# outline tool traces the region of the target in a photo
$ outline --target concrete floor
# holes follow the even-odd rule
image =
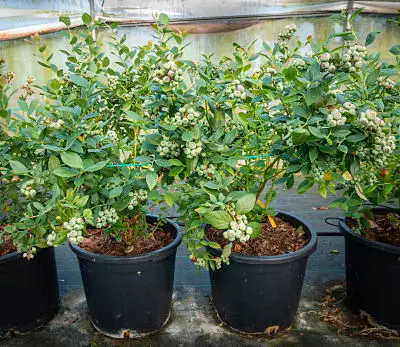
[[[148,337],[136,340],[115,340],[99,335],[92,326],[88,314],[77,261],[75,256],[65,245],[56,249],[57,262],[62,299],[62,306],[59,313],[48,325],[34,332],[19,337],[0,340],[0,346],[68,347],[89,346],[93,347],[108,346],[180,346],[218,346],[222,347],[249,346],[364,346],[400,346],[399,342],[377,341],[364,338],[338,337],[334,329],[319,320],[316,311],[320,299],[328,287],[344,282],[344,243],[342,237],[325,237],[319,237],[318,249],[310,258],[298,314],[295,323],[289,332],[280,337],[270,338],[251,337],[238,334],[225,327],[218,321],[210,303],[210,288],[208,274],[204,271],[197,274],[183,245],[179,246],[176,267],[172,314],[169,322],[161,332]],[[330,210],[313,210],[330,203],[317,195],[315,191],[299,196],[295,195],[293,191],[283,191],[275,201],[275,206],[282,210],[289,211],[311,222],[316,231],[335,231],[334,227],[324,224],[324,217],[340,215],[340,211]]]

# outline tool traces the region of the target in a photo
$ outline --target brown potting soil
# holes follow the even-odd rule
[[[395,246],[400,247],[400,229],[398,225],[396,226],[392,219],[397,219],[397,223],[400,223],[400,216],[393,213],[376,215],[375,216],[375,220],[371,223],[373,226],[365,230],[363,235],[368,239]]]
[[[308,242],[304,235],[304,231],[277,217],[273,217],[277,228],[273,228],[269,221],[267,220],[262,223],[262,230],[259,236],[253,239],[251,238],[247,243],[243,244],[238,241],[233,242],[232,252],[250,256],[273,256],[287,254],[298,250],[304,247]],[[223,237],[223,231],[210,227],[207,232],[207,238],[211,241],[217,242],[222,248],[230,242]]]
[[[0,242],[0,256],[4,256],[10,253],[15,252],[16,252],[17,249],[9,238],[2,237],[0,236],[1,239]],[[2,232],[4,228],[4,226],[0,226],[0,235],[1,235]]]
[[[173,238],[171,234],[166,232],[161,229],[151,230],[150,237],[140,236],[136,238],[132,244],[128,243],[126,240],[118,241],[105,234],[105,229],[88,229],[87,232],[90,235],[78,246],[89,252],[111,256],[133,256],[151,252],[164,247],[172,242]],[[149,226],[150,230],[153,226]]]

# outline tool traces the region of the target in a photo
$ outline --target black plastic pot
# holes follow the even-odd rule
[[[288,327],[292,324],[298,308],[308,257],[315,251],[317,244],[317,236],[308,223],[289,213],[279,211],[277,216],[297,227],[302,225],[309,243],[304,247],[296,252],[278,256],[262,256],[258,257],[241,255],[233,253],[230,257],[230,265],[223,264],[221,269],[209,272],[210,276],[213,303],[220,319],[234,330],[247,333],[265,333],[269,327],[277,327],[281,330]],[[220,256],[221,250],[209,248],[209,251],[215,255]]]
[[[16,252],[0,257],[0,337],[4,336],[8,333],[17,335],[41,327],[52,319],[57,312],[59,305],[59,293],[55,259],[53,247],[45,249],[40,249],[31,261],[26,260],[21,255]]]
[[[339,230],[345,235],[346,263],[346,285],[348,304],[353,310],[358,311],[362,310],[372,316],[375,321],[380,324],[393,329],[400,330],[400,248],[379,242],[369,240],[360,235],[353,232],[346,224],[345,220],[339,221]],[[386,214],[394,211],[383,208],[373,208],[374,213]]]
[[[75,245],[69,245],[78,257],[87,302],[92,323],[97,330],[105,335],[116,338],[140,337],[159,330],[165,325],[169,318],[171,306],[175,266],[176,250],[182,240],[182,232],[177,224],[169,220],[162,228],[166,231],[170,232],[174,238],[173,242],[161,249],[145,254],[131,257],[117,256],[107,256],[88,252]],[[147,216],[148,223],[157,221],[157,216]]]

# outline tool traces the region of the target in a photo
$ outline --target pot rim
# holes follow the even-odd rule
[[[309,241],[306,246],[294,252],[288,253],[282,255],[274,256],[249,256],[236,253],[232,252],[229,258],[232,261],[243,263],[254,264],[280,264],[293,262],[301,259],[310,255],[316,250],[317,246],[317,235],[309,223],[296,215],[286,212],[279,210],[275,211],[279,213],[276,215],[283,218],[288,217],[290,223],[290,219],[296,220],[305,227],[305,231],[309,237]],[[219,256],[223,253],[221,249],[214,249],[210,247],[207,247],[209,251],[215,255]]]
[[[79,258],[91,261],[92,262],[104,263],[117,264],[138,263],[148,261],[153,261],[167,257],[171,251],[179,246],[182,240],[182,231],[179,225],[175,222],[167,218],[167,223],[174,227],[176,231],[176,236],[174,240],[169,244],[161,248],[151,252],[137,255],[133,256],[112,256],[89,252],[81,248],[77,245],[69,243],[69,245],[72,250]],[[158,218],[158,216],[149,214],[145,217]]]
[[[383,251],[391,253],[400,254],[400,247],[373,240],[368,239],[359,234],[355,233],[352,229],[347,226],[345,218],[341,218],[339,222],[338,229],[346,236],[344,237],[349,237],[353,240],[362,244],[368,247],[374,248]],[[373,207],[372,210],[374,214],[379,213],[384,213],[386,214],[391,212],[391,210],[384,207]]]

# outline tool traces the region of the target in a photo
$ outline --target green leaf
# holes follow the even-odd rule
[[[318,148],[316,147],[312,147],[309,152],[309,157],[311,162],[314,162],[318,157]]]
[[[140,115],[135,112],[128,110],[124,110],[127,116],[127,119],[132,122],[135,123],[143,121],[143,119]]]
[[[94,172],[100,170],[106,166],[109,162],[109,160],[105,160],[105,161],[98,162],[92,165],[88,166],[85,170],[85,171],[90,172]]]
[[[174,203],[174,195],[169,192],[165,192],[164,195],[164,199],[168,206],[172,207]]]
[[[235,208],[235,212],[238,214],[245,214],[249,212],[253,209],[256,202],[256,194],[252,193],[250,193],[241,197],[237,200]]]
[[[292,141],[294,145],[300,145],[307,141],[310,135],[310,133],[307,129],[303,128],[295,128],[292,133],[291,135],[292,137]]]
[[[60,162],[58,158],[55,156],[53,155],[49,157],[48,163],[48,167],[50,172],[55,172],[53,171],[60,167]]]
[[[169,161],[172,165],[177,166],[184,166],[186,165],[179,160],[177,159],[169,159]]]
[[[296,172],[300,170],[302,166],[302,164],[292,164],[288,166],[285,171],[286,174],[292,173]]]
[[[348,147],[344,145],[340,145],[336,148],[338,148],[338,150],[346,154],[348,151]]]
[[[282,70],[283,73],[286,80],[291,81],[295,80],[297,75],[297,69],[292,65],[290,65],[290,66]]]
[[[354,143],[362,141],[366,137],[365,135],[360,133],[361,134],[355,134],[350,136],[346,138],[346,141]]]
[[[361,8],[357,9],[357,10],[353,12],[348,21],[351,23],[364,9],[365,8]]]
[[[90,25],[92,21],[92,17],[87,13],[84,13],[82,16],[82,20],[85,25],[88,26]]]
[[[305,96],[305,100],[308,107],[309,106],[313,104],[324,94],[322,89],[319,87],[313,87],[315,88],[310,88],[307,92]]]
[[[373,43],[377,35],[381,33],[383,31],[373,31],[375,32],[370,32],[367,37],[365,42],[365,46],[367,46]]]
[[[310,189],[314,184],[315,183],[311,180],[306,179],[300,183],[297,189],[298,193],[300,194],[304,193]]]
[[[251,238],[256,238],[260,235],[262,231],[262,227],[260,223],[256,222],[252,222],[247,225],[253,229],[253,233],[251,234]]]
[[[327,135],[319,128],[312,126],[308,126],[308,128],[312,135],[313,135],[318,138],[326,138]]]
[[[146,182],[149,188],[149,190],[152,190],[156,185],[158,180],[158,176],[157,173],[150,171],[146,174]]]
[[[192,141],[194,137],[194,133],[191,131],[185,131],[182,135],[182,140],[186,142],[188,142]]]
[[[44,206],[40,203],[35,201],[35,202],[32,203],[34,207],[38,210],[39,210],[39,211],[44,209]]]
[[[80,207],[78,208],[83,208],[87,203],[89,199],[89,195],[85,195],[85,196],[79,198],[77,202],[76,201],[76,206]]]
[[[353,159],[350,164],[350,172],[353,177],[357,177],[356,176],[359,171],[360,167],[360,163],[358,159],[359,158],[353,157]]]
[[[170,21],[170,20],[167,14],[161,13],[159,16],[158,20],[160,24],[165,25],[163,26],[168,26]]]
[[[70,18],[67,16],[60,16],[59,18],[59,22],[60,22],[64,23],[68,28],[71,24]]]
[[[210,225],[217,229],[221,230],[225,230],[229,228],[230,226],[230,222],[232,222],[232,218],[227,212],[223,211],[208,211],[204,216],[205,222]]]
[[[73,168],[82,169],[83,171],[83,162],[81,158],[78,154],[73,152],[68,151],[66,152],[62,152],[61,155],[61,160],[68,166]]]
[[[109,196],[110,199],[113,198],[117,197],[121,195],[123,190],[121,186],[119,186],[114,188],[110,191]]]
[[[158,166],[163,167],[169,167],[173,166],[173,165],[169,160],[163,159],[156,159],[155,162]]]
[[[102,62],[102,66],[105,67],[107,67],[110,63],[110,59],[108,57],[104,57]]]
[[[17,174],[26,174],[28,173],[28,169],[23,164],[18,161],[10,160],[10,165],[13,170],[14,173]]]
[[[327,191],[325,186],[324,183],[320,183],[318,186],[318,191],[320,195],[324,198],[326,198],[327,194]]]
[[[73,83],[81,87],[87,88],[89,85],[89,81],[82,77],[78,75],[72,74],[69,75],[69,76],[72,82]]]
[[[53,174],[60,177],[67,178],[73,177],[79,175],[80,173],[78,170],[70,168],[63,167],[59,167],[53,171]]]
[[[338,129],[334,129],[332,132],[332,135],[335,137],[339,138],[343,138],[350,134],[351,132],[348,130],[343,129],[339,130]]]
[[[389,51],[394,55],[400,55],[400,44],[395,44],[397,45],[392,46]]]

